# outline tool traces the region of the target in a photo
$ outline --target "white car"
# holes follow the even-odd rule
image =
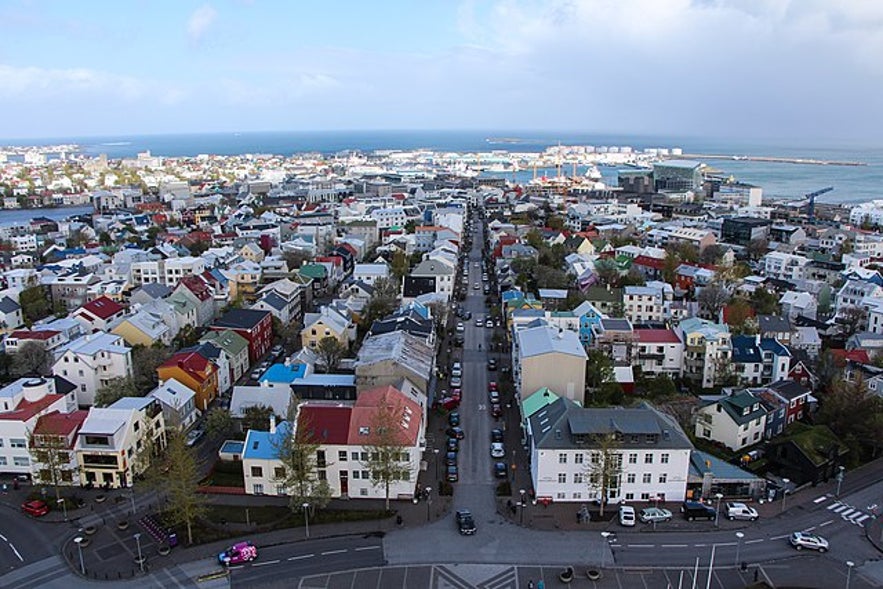
[[[634,507],[626,505],[621,505],[619,508],[619,521],[620,525],[624,526],[629,527],[635,526],[636,522],[636,515]]]
[[[465,330],[464,324],[462,322],[458,322],[457,326],[456,327],[456,331],[460,333],[464,332]]]
[[[758,517],[758,512],[753,508],[741,502],[729,502],[725,504],[727,518],[731,520],[744,520],[755,521]]]
[[[817,535],[805,532],[796,532],[791,534],[789,540],[792,546],[793,546],[798,550],[805,548],[816,550],[822,553],[826,552],[828,550],[829,544],[827,540]]]
[[[672,513],[666,509],[653,507],[649,507],[641,510],[639,517],[641,522],[645,523],[670,521],[672,518]]]
[[[503,443],[496,442],[491,444],[490,454],[492,458],[503,458],[505,455],[505,451]]]
[[[451,373],[452,376],[457,377],[462,377],[462,367],[460,362],[454,362],[452,366]]]

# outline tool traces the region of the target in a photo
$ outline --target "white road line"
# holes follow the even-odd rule
[[[839,501],[833,503],[828,506],[827,505],[827,510],[833,510],[842,505]]]
[[[685,548],[689,545],[685,544],[663,544],[662,543],[661,548]]]
[[[770,540],[775,540],[787,538],[791,535],[789,534],[785,534],[783,535],[775,536],[770,538]]]
[[[836,513],[840,514],[844,512],[851,511],[853,511],[848,506],[844,505],[840,505],[836,509],[832,510]]]
[[[817,526],[812,526],[810,527],[806,528],[802,531],[806,532],[809,532],[815,529],[816,529]]]
[[[819,528],[824,527],[833,523],[835,521],[833,520],[828,520],[818,525]]]
[[[853,514],[857,512],[857,511],[851,508],[847,510],[839,513],[839,514],[842,518],[846,519],[850,516],[849,515]]]
[[[611,543],[610,546],[611,548],[615,547],[619,547],[623,546],[621,544],[617,544]]]
[[[731,546],[735,546],[738,544],[735,542],[730,542],[726,543],[717,543],[716,546],[721,547]]]
[[[312,554],[306,554],[287,558],[288,561],[293,561],[310,558],[314,557],[316,555],[311,553]]]
[[[869,514],[863,514],[862,516],[854,520],[855,523],[860,524],[867,519],[871,517]]]
[[[334,550],[321,552],[321,555],[329,555],[345,553],[348,551],[345,549],[337,549],[339,550]]]
[[[4,535],[0,534],[0,540],[1,538],[4,542],[8,542],[8,540]]]
[[[656,545],[652,544],[628,544],[627,547],[632,548],[652,548]]]
[[[764,541],[764,539],[753,539],[755,540],[750,540],[745,542],[746,545],[751,544],[759,543]]]
[[[10,541],[9,545],[10,547],[21,562],[24,562],[24,559],[12,543]]]
[[[277,559],[275,560],[260,562],[252,564],[253,567],[257,567],[269,565],[273,564],[277,564],[281,561]]]
[[[706,544],[694,544],[694,547],[705,547],[708,545]]]
[[[814,500],[814,503],[817,504],[821,503],[827,500],[829,498],[826,496],[821,496]]]
[[[366,547],[361,547],[355,548],[355,551],[359,551],[376,550],[380,549],[380,546],[364,546]]]
[[[244,565],[236,565],[232,566],[227,566],[228,570],[240,569],[244,568]]]

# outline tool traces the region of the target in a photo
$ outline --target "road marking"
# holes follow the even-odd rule
[[[315,554],[311,553],[312,554],[308,554],[291,557],[287,558],[288,561],[292,561],[304,559],[311,558],[315,556]]]
[[[380,546],[364,546],[366,547],[361,547],[355,548],[355,551],[360,551],[375,550],[380,549]]]
[[[622,545],[620,544],[610,543],[610,546],[613,547],[621,547]]]
[[[848,506],[844,505],[845,504],[840,504],[831,510],[835,513],[840,513],[845,510],[849,510]]]
[[[813,526],[806,528],[801,531],[808,532],[809,532],[815,529],[816,529],[817,526]]]
[[[862,516],[854,520],[855,523],[860,524],[867,519],[871,517],[869,514],[863,514]]]
[[[236,565],[232,566],[227,566],[228,570],[240,569],[244,568],[244,565]]]
[[[735,542],[729,542],[725,543],[717,543],[716,546],[721,547],[731,546],[735,546],[738,544]]]
[[[822,496],[814,500],[814,503],[817,504],[821,503],[827,500],[829,498],[826,496]]]
[[[652,544],[628,544],[627,547],[632,548],[652,548],[656,545]]]
[[[791,535],[789,534],[785,534],[783,535],[775,536],[770,538],[770,540],[775,540],[787,538]]]
[[[253,567],[257,567],[269,565],[273,564],[277,564],[281,561],[277,559],[276,560],[260,562],[252,564]]]
[[[818,525],[819,528],[829,525],[835,521],[833,520],[828,520],[824,522]]]
[[[337,549],[339,550],[334,550],[321,552],[321,555],[330,555],[344,553],[348,551],[345,549]]]
[[[4,542],[8,542],[8,540],[4,535],[0,534],[0,540],[1,538]]]
[[[842,512],[839,512],[839,514],[842,518],[847,519],[850,514],[856,513],[856,510],[855,510],[851,508],[847,510]]]
[[[663,544],[662,543],[661,548],[685,548],[689,545],[685,544]]]
[[[764,541],[764,539],[757,539],[753,540],[750,540],[745,542],[746,545],[751,544],[759,543]]]
[[[696,544],[693,546],[698,547],[705,547],[708,545],[706,544]]]
[[[12,543],[10,541],[9,545],[10,547],[21,562],[24,562],[24,559]]]

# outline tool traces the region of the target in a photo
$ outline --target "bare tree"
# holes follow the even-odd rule
[[[327,480],[320,477],[319,443],[310,422],[299,410],[299,405],[297,399],[292,399],[288,414],[287,425],[273,442],[281,465],[274,474],[275,480],[284,486],[289,497],[289,508],[295,512],[301,511],[305,502],[322,509],[330,500],[331,492]]]
[[[329,373],[333,370],[335,370],[347,352],[347,348],[335,337],[331,336],[326,336],[320,340],[316,348],[316,352],[325,372]]]
[[[199,477],[199,471],[195,451],[187,445],[184,433],[177,429],[169,429],[167,433],[167,446],[161,463],[164,482],[162,488],[166,492],[167,504],[166,509],[173,523],[187,526],[188,544],[193,544],[193,538],[192,527],[194,522],[206,514],[206,500],[205,496],[197,492]]]
[[[13,364],[13,371],[17,376],[33,375],[46,376],[49,372],[52,355],[42,344],[32,341],[27,341],[18,348],[14,355]]]
[[[850,306],[843,309],[838,315],[837,322],[840,326],[841,332],[845,338],[849,338],[865,328],[867,320],[867,311],[860,307],[854,306]]]
[[[36,481],[42,484],[49,484],[53,486],[55,491],[56,501],[60,500],[60,492],[59,487],[63,484],[71,484],[73,480],[73,473],[75,468],[71,463],[73,452],[71,445],[64,436],[50,433],[41,434],[31,433],[29,437],[30,454],[38,467],[36,477]]]
[[[600,434],[595,437],[595,449],[589,451],[585,468],[586,482],[591,492],[595,493],[600,503],[600,514],[603,518],[609,495],[620,488],[623,471],[622,453],[620,451],[620,445],[617,432]]]
[[[407,480],[410,470],[408,447],[401,424],[403,419],[403,407],[399,404],[384,403],[376,408],[369,425],[366,442],[363,446],[368,458],[361,463],[370,472],[370,479],[373,486],[383,486],[385,493],[385,509],[390,510],[390,487],[397,482]]]
[[[730,299],[730,294],[725,288],[716,283],[712,283],[702,289],[697,296],[697,301],[702,309],[710,317],[716,321],[720,311],[723,307]]]

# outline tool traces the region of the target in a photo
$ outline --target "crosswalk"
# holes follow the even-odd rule
[[[843,520],[864,528],[864,522],[872,517],[871,515],[840,501],[836,501],[826,508],[833,513],[839,515]]]

